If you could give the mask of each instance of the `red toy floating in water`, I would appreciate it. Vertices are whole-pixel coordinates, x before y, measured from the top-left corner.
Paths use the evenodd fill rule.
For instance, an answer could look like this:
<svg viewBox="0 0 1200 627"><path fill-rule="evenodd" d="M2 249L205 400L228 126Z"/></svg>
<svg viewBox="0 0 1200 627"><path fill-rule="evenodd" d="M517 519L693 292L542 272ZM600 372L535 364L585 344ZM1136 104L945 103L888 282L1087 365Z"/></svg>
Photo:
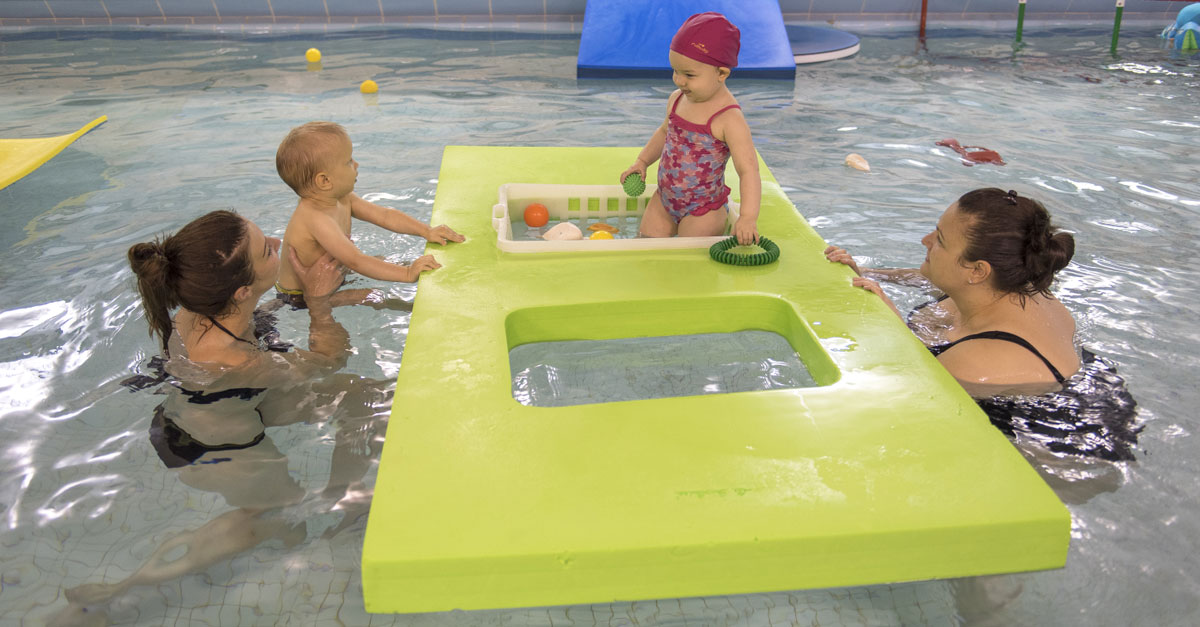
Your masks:
<svg viewBox="0 0 1200 627"><path fill-rule="evenodd" d="M1000 155L996 152L980 146L961 146L954 138L938 141L935 145L948 147L958 153L962 158L962 164L969 167L976 163L991 163L999 165L1005 165Z"/></svg>

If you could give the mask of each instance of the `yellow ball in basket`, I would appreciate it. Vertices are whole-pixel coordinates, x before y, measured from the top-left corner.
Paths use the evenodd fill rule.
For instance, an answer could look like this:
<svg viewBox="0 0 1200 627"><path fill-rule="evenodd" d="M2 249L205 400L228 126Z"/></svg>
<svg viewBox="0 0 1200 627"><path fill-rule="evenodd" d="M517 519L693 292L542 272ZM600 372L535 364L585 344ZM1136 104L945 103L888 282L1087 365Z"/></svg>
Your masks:
<svg viewBox="0 0 1200 627"><path fill-rule="evenodd" d="M589 240L608 240L615 239L611 233L604 231L596 231L590 235Z"/></svg>

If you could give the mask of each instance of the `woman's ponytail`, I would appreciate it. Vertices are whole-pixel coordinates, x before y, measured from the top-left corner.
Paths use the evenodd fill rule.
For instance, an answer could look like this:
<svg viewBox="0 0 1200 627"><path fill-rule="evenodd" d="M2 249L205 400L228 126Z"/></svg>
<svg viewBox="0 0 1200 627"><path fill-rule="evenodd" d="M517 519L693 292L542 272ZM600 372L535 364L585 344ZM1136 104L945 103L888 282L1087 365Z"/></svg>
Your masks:
<svg viewBox="0 0 1200 627"><path fill-rule="evenodd" d="M129 263L137 278L137 287L141 296L151 336L158 334L165 352L171 329L171 321L170 310L179 304L171 283L172 275L170 263L161 240L148 243L139 243L132 246L128 252Z"/></svg>

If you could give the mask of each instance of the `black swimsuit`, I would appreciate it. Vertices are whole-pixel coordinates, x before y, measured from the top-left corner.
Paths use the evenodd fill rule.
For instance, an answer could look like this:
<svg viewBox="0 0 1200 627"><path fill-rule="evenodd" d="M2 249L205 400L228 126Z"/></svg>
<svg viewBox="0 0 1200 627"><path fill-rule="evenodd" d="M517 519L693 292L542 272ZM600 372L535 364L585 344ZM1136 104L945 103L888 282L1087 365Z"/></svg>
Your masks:
<svg viewBox="0 0 1200 627"><path fill-rule="evenodd" d="M176 468L194 464L201 457L209 452L247 449L260 443L265 437L265 429L248 443L212 445L199 442L165 415L162 404L156 410L150 429L151 442L160 458L168 468ZM207 392L200 390L190 390L176 384L175 386L186 398L188 403L205 405L232 398L248 401L265 391L267 388L230 388L214 392ZM208 320L218 329L236 340L249 344L258 348L258 344L235 335L209 315ZM201 463L218 463L231 460L227 457L217 457Z"/></svg>
<svg viewBox="0 0 1200 627"><path fill-rule="evenodd" d="M235 334L219 323L216 319L211 316L205 316L215 327L228 335L235 340L249 344L257 348L257 344L254 342L241 337Z"/></svg>
<svg viewBox="0 0 1200 627"><path fill-rule="evenodd" d="M954 341L927 347L936 356L961 342L973 339L998 339L1019 344L1039 357L1063 387L1060 391L1034 396L998 396L975 399L992 424L1011 438L1018 434L1038 442L1053 452L1095 457L1115 461L1133 460L1138 434L1142 427L1136 412L1137 403L1130 394L1112 362L1082 348L1081 369L1067 380L1037 349L1022 338L1011 333L992 331L967 336ZM909 316L910 327L913 312L946 299L944 297L918 305Z"/></svg>
<svg viewBox="0 0 1200 627"><path fill-rule="evenodd" d="M963 342L976 339L990 339L1006 341L1019 345L1031 352L1043 362L1060 385L1065 385L1066 379L1044 355L1025 339L1015 334L1003 331L986 331L978 333L971 334L950 342L926 346L934 356L938 356L956 345ZM910 328L913 314L927 306L944 301L949 297L944 295L938 299L921 304L914 308L907 318Z"/></svg>
<svg viewBox="0 0 1200 627"><path fill-rule="evenodd" d="M180 386L176 386L183 395L187 397L187 402L194 404L211 404L224 399L236 398L247 401L265 391L267 388L230 388L214 392L205 392L201 390L189 390ZM258 345L254 342L240 337L234 334L210 316L206 316L214 326L236 340L252 345L257 349ZM256 441L244 446L252 446Z"/></svg>
<svg viewBox="0 0 1200 627"><path fill-rule="evenodd" d="M933 355L937 356L961 342L977 339L992 339L1006 341L1020 345L1030 351L1044 363L1060 385L1066 384L1066 380L1047 358L1043 355L1036 348L1023 338L1014 334L1003 331L986 331L965 336L954 341L927 347Z"/></svg>
<svg viewBox="0 0 1200 627"><path fill-rule="evenodd" d="M247 449L260 443L265 437L265 431L261 432L248 443L239 444L212 445L201 443L193 438L166 415L161 405L156 408L149 432L152 445L156 452L167 468L176 468L191 465L206 453L218 451ZM200 463L205 464L213 464L232 460L227 457L217 457Z"/></svg>
<svg viewBox="0 0 1200 627"><path fill-rule="evenodd" d="M280 334L276 328L277 318L274 314L257 308L254 312L254 336L260 342L257 346L273 352L287 352L292 348L292 344L280 340ZM132 392L155 387L167 381L169 377L165 370L165 360L159 356L153 356L146 362L145 370L151 374L136 374L121 381L121 384ZM238 340L252 343L247 340L234 336ZM227 329L222 328L225 332L230 333Z"/></svg>

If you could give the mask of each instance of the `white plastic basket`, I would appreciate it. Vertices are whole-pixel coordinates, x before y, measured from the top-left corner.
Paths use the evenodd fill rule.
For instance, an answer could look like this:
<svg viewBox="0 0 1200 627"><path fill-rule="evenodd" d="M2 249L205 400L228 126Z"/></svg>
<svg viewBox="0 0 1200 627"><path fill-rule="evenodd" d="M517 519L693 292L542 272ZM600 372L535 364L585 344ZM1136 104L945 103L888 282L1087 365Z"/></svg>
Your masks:
<svg viewBox="0 0 1200 627"><path fill-rule="evenodd" d="M657 185L647 185L644 193L637 197L629 197L621 185L574 185L509 183L499 186L499 202L492 208L492 224L497 233L497 245L503 252L518 253L588 251L616 251L664 249L707 248L728 236L702 237L587 239L587 225L598 222L608 222L612 218L639 221L650 199L657 190ZM585 239L564 241L524 240L513 239L512 220L523 220L524 207L534 202L546 205L550 218L549 227L561 221L571 221L585 233ZM725 233L729 233L738 216L738 204L731 201Z"/></svg>

